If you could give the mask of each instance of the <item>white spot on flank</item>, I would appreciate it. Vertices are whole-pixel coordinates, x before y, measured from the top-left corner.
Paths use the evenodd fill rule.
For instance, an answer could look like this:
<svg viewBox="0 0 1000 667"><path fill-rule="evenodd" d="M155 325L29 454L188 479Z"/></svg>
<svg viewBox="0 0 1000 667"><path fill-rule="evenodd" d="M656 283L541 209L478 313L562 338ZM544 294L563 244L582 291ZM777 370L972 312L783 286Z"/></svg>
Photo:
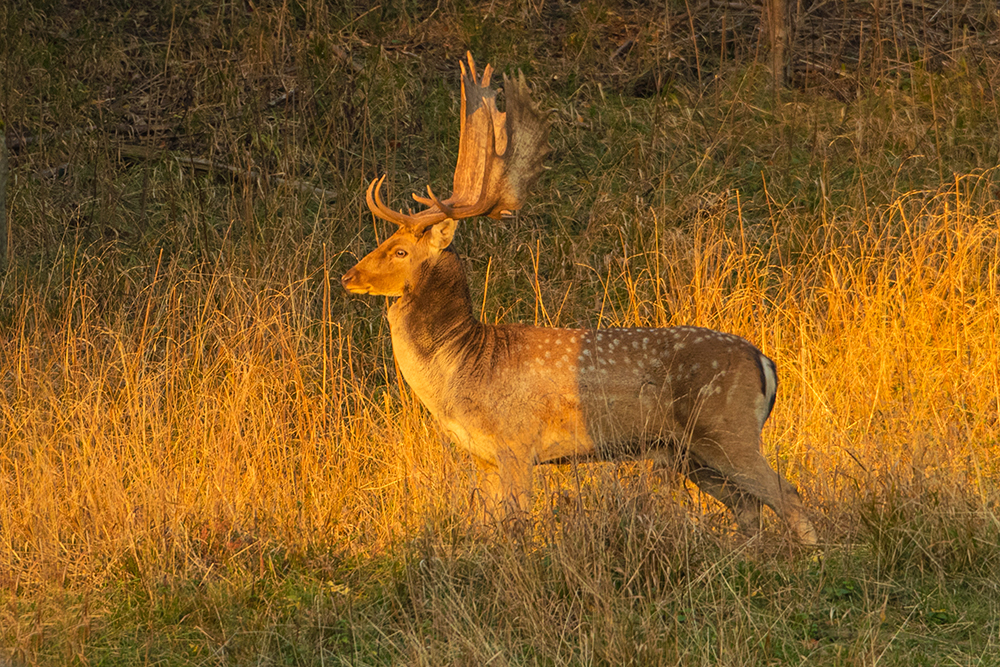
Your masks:
<svg viewBox="0 0 1000 667"><path fill-rule="evenodd" d="M692 365L691 372L693 373L697 372L700 368L700 363L696 363Z"/></svg>
<svg viewBox="0 0 1000 667"><path fill-rule="evenodd" d="M717 360L712 360L711 365L711 366L713 369L717 369L719 364Z"/></svg>
<svg viewBox="0 0 1000 667"><path fill-rule="evenodd" d="M695 344L701 343L703 339L700 335L699 337L695 338L696 339L692 342Z"/></svg>
<svg viewBox="0 0 1000 667"><path fill-rule="evenodd" d="M674 346L674 351L679 351L683 349L684 349L685 345L684 343L676 343Z"/></svg>

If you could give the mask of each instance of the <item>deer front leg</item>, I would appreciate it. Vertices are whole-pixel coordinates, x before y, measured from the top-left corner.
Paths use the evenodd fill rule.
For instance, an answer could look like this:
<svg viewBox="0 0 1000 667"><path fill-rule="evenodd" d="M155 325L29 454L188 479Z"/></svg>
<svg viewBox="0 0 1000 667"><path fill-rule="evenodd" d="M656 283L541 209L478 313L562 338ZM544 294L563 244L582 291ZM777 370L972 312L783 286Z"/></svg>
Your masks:
<svg viewBox="0 0 1000 667"><path fill-rule="evenodd" d="M489 461L478 457L474 457L478 469L477 488L484 512L487 518L500 521L519 516L527 516L530 511L531 504L532 462L523 457L518 457L508 453L499 455L495 461Z"/></svg>

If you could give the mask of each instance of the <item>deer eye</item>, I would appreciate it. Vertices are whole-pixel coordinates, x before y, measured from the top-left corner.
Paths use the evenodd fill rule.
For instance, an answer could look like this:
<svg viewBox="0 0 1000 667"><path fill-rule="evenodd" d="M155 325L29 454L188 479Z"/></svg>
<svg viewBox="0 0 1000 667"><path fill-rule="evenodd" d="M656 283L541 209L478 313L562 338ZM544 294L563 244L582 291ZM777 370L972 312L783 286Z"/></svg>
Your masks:
<svg viewBox="0 0 1000 667"><path fill-rule="evenodd" d="M395 257L400 258L405 258L408 254L406 250L401 248L395 251Z"/></svg>

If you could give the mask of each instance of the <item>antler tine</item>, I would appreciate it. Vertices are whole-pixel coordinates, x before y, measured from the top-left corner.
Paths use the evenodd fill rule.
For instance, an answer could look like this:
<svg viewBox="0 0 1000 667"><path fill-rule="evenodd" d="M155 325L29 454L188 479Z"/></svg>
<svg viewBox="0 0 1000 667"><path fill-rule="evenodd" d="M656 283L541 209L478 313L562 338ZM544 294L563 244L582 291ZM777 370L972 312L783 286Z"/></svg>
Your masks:
<svg viewBox="0 0 1000 667"><path fill-rule="evenodd" d="M454 208L446 202L440 200L433 192L430 185L426 186L428 197L418 196L415 192L412 196L414 200L428 206L435 206L449 218L456 219L454 212Z"/></svg>
<svg viewBox="0 0 1000 667"><path fill-rule="evenodd" d="M390 209L382 200L380 191L386 177L384 174L382 177L371 182L366 193L366 202L371 212L378 217L403 227L416 227L434 223L444 219L448 216L442 212L431 209L411 214L406 214Z"/></svg>
<svg viewBox="0 0 1000 667"><path fill-rule="evenodd" d="M462 61L459 62L463 80L468 76L471 76L471 80L478 85L484 88L488 88L490 84L493 71L492 65L488 63L484 68L481 83L477 75L476 65L471 52L467 52L468 72L466 68L466 63Z"/></svg>
<svg viewBox="0 0 1000 667"><path fill-rule="evenodd" d="M369 185L366 192L366 202L371 212L382 219L401 225L405 223L402 214L391 210L386 207L383 202L380 195L380 191L386 177L384 174L382 177L374 179Z"/></svg>

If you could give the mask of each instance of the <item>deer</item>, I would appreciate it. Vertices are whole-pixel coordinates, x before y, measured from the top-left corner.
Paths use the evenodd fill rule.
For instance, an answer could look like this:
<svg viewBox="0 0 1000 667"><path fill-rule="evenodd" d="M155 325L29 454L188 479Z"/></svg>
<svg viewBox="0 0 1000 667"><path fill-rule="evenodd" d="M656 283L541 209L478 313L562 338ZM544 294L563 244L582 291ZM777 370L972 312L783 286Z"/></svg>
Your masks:
<svg viewBox="0 0 1000 667"><path fill-rule="evenodd" d="M502 77L506 112L499 112L489 64L479 78L471 52L461 64L460 136L451 197L441 200L427 186L427 196L412 195L423 210L402 212L390 209L380 197L385 175L369 184L365 199L372 214L399 228L341 277L347 292L394 298L387 312L394 358L405 381L453 442L472 456L482 472L480 491L492 510L503 516L530 512L533 468L539 463L646 458L661 466L673 465L704 492L732 511L740 529L753 536L760 530L763 505L777 513L801 544L816 545L817 535L795 486L772 468L761 452L761 431L775 404L778 379L775 363L750 342L735 335L700 327L572 329L481 322L473 313L467 276L452 243L459 220L480 216L496 219L522 208L548 154L548 118L532 100L523 74Z"/></svg>

